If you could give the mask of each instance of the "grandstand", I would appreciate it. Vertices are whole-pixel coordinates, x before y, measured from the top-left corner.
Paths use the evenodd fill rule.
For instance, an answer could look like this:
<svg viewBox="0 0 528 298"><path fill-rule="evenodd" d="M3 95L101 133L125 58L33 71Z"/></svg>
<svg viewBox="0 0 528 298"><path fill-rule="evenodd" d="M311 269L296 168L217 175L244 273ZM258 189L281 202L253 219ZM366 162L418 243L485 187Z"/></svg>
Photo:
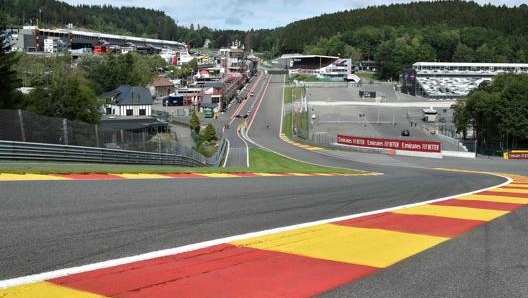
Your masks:
<svg viewBox="0 0 528 298"><path fill-rule="evenodd" d="M354 67L351 59L341 59L338 57L333 56L313 55L285 54L279 59L284 60L290 74L295 74L299 73L313 75L330 79L332 81L359 81L359 77L354 74Z"/></svg>
<svg viewBox="0 0 528 298"><path fill-rule="evenodd" d="M316 70L320 69L329 65L339 59L339 57L332 56L314 55L288 54L283 54L280 59L286 61L287 68L293 71L301 72L306 73L316 73Z"/></svg>
<svg viewBox="0 0 528 298"><path fill-rule="evenodd" d="M111 52L118 53L126 53L131 51L135 51L142 54L159 54L164 50L163 57L169 62L173 62L173 57L178 55L177 64L185 63L190 61L194 58L189 54L187 46L185 43L174 41L140 37L117 35L95 32L76 30L71 28L61 29L63 28L53 29L39 28L35 26L25 26L21 29L13 30L11 43L14 50L28 52L40 52L55 53L69 50L74 58L89 53L98 54Z"/></svg>
<svg viewBox="0 0 528 298"><path fill-rule="evenodd" d="M492 81L495 76L502 73L528 73L528 64L492 63L473 63L429 62L416 62L410 70L404 70L402 77L402 92L414 95L419 95L430 98L439 99L452 99L460 97L467 96L470 91L478 87L484 81Z"/></svg>

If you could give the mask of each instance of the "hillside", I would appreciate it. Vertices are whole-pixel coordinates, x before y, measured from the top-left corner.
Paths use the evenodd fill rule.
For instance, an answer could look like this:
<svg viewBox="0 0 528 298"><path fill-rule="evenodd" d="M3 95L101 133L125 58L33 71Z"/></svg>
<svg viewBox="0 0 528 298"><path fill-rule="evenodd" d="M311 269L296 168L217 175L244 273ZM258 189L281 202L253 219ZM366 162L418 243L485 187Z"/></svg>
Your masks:
<svg viewBox="0 0 528 298"><path fill-rule="evenodd" d="M83 5L73 6L54 0L0 0L2 12L0 16L9 26L18 27L42 19L40 26L53 27L63 27L67 24L107 33L149 37L186 42L194 48L202 47L205 40L209 40L212 48L226 47L236 40L242 41L246 48L261 53L268 59L286 53L300 53L338 56L351 58L355 61L372 60L377 64L382 78L396 78L403 68L410 67L415 61L474 62L499 62L528 63L528 5L524 4L516 7L485 5L458 0L445 0L376 6L333 13L294 22L284 27L268 30L252 30L247 32L232 30L215 30L205 27L190 28L178 27L174 20L161 11L134 7L94 6Z"/></svg>
<svg viewBox="0 0 528 298"><path fill-rule="evenodd" d="M19 27L23 25L36 25L38 18L41 26L50 28L57 27L65 28L67 24L72 24L76 27L114 34L131 35L142 37L157 38L172 40L176 40L182 37L174 20L161 11L149 9L133 7L117 7L109 5L100 6L92 5L86 5L72 6L64 2L53 0L1 0L1 11L6 24L11 27Z"/></svg>
<svg viewBox="0 0 528 298"><path fill-rule="evenodd" d="M420 2L373 7L328 14L292 23L283 28L276 29L278 43L274 43L275 54L296 52L301 53L351 57L354 61L373 60L377 67L379 76L384 79L397 79L402 70L410 67L416 61L516 63L528 63L528 6L524 4L518 7L494 6L490 4L482 6L476 3L457 0L444 1Z"/></svg>
<svg viewBox="0 0 528 298"><path fill-rule="evenodd" d="M477 3L458 0L415 2L407 4L394 4L347 11L324 15L292 23L280 30L283 38L282 51L302 51L303 45L316 43L320 38L327 37L369 26L380 28L385 27L391 27L420 28L441 25L450 28L478 27L487 30L499 32L504 35L519 36L528 34L528 7L525 3L519 7L509 8L505 6L497 6L489 5L481 6Z"/></svg>

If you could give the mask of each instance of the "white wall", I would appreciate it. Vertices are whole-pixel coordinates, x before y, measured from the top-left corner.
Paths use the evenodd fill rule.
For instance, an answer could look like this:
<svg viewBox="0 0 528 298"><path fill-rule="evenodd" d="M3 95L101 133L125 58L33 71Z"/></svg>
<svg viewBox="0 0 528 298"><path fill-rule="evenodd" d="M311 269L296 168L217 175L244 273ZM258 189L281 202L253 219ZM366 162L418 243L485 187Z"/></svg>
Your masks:
<svg viewBox="0 0 528 298"><path fill-rule="evenodd" d="M139 112L141 108L146 110L146 115L144 116L151 116L152 114L152 106L150 105L129 105L121 106L113 105L112 104L111 109L115 111L114 115L119 116L127 116L126 113L127 110L132 109L133 111L133 116L139 116Z"/></svg>

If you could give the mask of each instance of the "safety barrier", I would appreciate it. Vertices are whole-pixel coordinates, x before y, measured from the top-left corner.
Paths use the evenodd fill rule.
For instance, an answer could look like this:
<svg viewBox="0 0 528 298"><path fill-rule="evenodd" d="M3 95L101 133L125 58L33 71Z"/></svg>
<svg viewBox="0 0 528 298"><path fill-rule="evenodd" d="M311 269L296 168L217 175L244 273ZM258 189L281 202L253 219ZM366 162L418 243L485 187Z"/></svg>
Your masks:
<svg viewBox="0 0 528 298"><path fill-rule="evenodd" d="M189 167L198 167L205 166L209 163L204 157L198 154L194 157L190 157L173 154L157 153L101 148L50 144L42 143L19 142L13 141L0 141L0 160L29 160L52 161L66 161L83 162L106 163L133 164L144 164L171 165Z"/></svg>
<svg viewBox="0 0 528 298"><path fill-rule="evenodd" d="M228 150L227 144L227 140L224 136L219 144L219 147L216 152L214 156L207 158L207 164L214 167L219 167L226 153L227 148Z"/></svg>

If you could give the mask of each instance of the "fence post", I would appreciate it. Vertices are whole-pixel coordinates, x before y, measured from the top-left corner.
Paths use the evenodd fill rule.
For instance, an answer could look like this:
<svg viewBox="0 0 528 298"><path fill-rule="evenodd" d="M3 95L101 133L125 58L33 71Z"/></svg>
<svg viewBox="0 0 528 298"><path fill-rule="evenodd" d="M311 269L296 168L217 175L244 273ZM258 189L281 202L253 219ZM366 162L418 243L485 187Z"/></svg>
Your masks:
<svg viewBox="0 0 528 298"><path fill-rule="evenodd" d="M26 138L25 134L24 123L23 119L22 110L20 109L18 109L18 115L19 119L20 127L21 138L22 142L26 142Z"/></svg>
<svg viewBox="0 0 528 298"><path fill-rule="evenodd" d="M68 134L68 128L67 121L69 121L65 118L63 118L63 133L64 145L69 145Z"/></svg>
<svg viewBox="0 0 528 298"><path fill-rule="evenodd" d="M95 124L94 127L95 131L96 147L100 148L101 146L99 138L99 131L98 131L99 129L98 124Z"/></svg>

